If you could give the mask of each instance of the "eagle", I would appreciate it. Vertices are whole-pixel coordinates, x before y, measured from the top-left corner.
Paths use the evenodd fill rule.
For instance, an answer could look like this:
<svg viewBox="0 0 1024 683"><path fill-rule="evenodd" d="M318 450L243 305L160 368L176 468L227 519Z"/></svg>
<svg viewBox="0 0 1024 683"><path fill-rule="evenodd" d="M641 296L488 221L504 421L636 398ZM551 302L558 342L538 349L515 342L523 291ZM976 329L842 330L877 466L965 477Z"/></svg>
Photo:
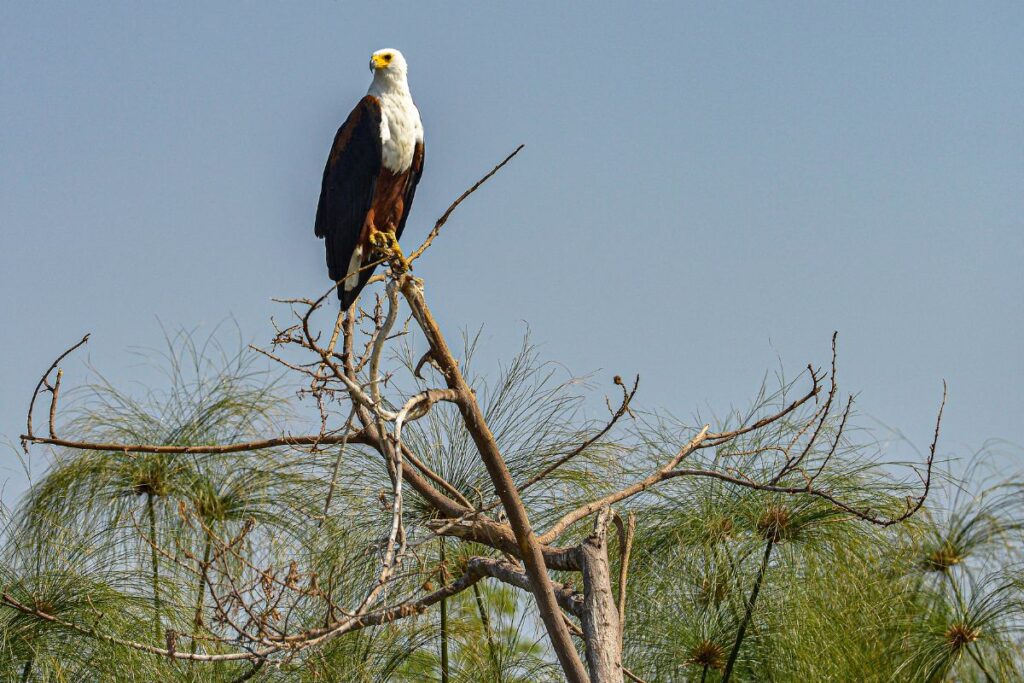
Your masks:
<svg viewBox="0 0 1024 683"><path fill-rule="evenodd" d="M325 167L315 221L315 235L324 239L329 277L338 284L337 292L343 311L353 304L382 256L405 260L397 243L403 232L423 169L424 157L424 134L420 116L409 91L406 60L398 50L389 48L373 52L369 65L374 77L366 95L360 100L336 134Z"/></svg>

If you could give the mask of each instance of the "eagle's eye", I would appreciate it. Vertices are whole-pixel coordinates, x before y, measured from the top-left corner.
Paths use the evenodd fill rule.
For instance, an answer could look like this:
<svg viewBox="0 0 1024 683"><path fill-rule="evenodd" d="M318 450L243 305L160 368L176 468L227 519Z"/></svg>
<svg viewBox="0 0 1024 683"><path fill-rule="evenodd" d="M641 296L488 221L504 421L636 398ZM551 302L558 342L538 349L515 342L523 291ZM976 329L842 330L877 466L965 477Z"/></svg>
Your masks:
<svg viewBox="0 0 1024 683"><path fill-rule="evenodd" d="M386 62L390 62L392 59L392 55L390 54L386 54L384 55L384 59Z"/></svg>

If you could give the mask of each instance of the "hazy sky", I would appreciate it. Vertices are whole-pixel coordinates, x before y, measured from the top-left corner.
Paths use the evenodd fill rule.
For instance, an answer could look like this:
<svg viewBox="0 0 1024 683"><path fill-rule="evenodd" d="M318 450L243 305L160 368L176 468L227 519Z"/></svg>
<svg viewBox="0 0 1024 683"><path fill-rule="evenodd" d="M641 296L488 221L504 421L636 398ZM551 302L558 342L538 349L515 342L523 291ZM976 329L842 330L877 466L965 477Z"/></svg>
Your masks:
<svg viewBox="0 0 1024 683"><path fill-rule="evenodd" d="M611 374L642 374L639 404L685 414L749 403L766 372L828 362L830 333L839 329L841 388L859 393L861 410L927 446L944 377L951 391L941 452L965 455L992 437L1024 443L1024 273L1024 3L487 3L389 2L353 3L0 3L0 439L15 443L31 388L55 354L90 330L87 358L117 384L148 380L130 349L161 346L162 327L206 334L231 317L247 340L268 341L272 296L319 294L327 285L322 245L312 227L324 159L334 132L369 83L368 54L380 47L399 47L410 62L410 81L426 127L426 167L405 241L416 244L455 195L521 142L528 146L507 169L460 209L415 273L426 279L429 299L449 336L481 325L487 362L510 357L528 324L544 355L610 385ZM14 449L0 449L8 502L25 487ZM65 366L70 385L90 377L77 360Z"/></svg>

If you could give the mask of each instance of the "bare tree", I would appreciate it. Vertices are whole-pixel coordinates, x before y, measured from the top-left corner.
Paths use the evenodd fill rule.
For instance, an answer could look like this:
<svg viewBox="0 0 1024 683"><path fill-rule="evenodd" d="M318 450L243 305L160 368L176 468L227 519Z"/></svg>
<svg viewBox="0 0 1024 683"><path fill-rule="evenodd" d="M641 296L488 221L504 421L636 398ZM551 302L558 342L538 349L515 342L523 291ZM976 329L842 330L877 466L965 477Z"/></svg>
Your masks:
<svg viewBox="0 0 1024 683"><path fill-rule="evenodd" d="M814 501L844 520L884 527L906 520L921 508L929 492L941 411L915 493L894 504L891 493L907 490L896 481L887 493L872 485L853 490L835 486L829 474L842 444L852 401L841 402L837 391L835 337L828 371L807 366L807 388L770 409L758 409L734 426L703 425L678 436L671 452L651 453L625 477L592 469L593 492L560 505L530 506L530 492L561 485L559 475L610 443L612 436L636 418L632 406L640 382L613 378L618 396L605 421L557 453L538 454L531 475L517 481L475 391L428 306L425 287L391 254L380 255L389 264L384 293L369 310L339 311L321 334L334 288L315 299L280 299L290 312L290 324L277 326L269 347L256 350L298 377L320 412L320 430L307 435L277 434L237 442L189 445L82 440L57 432L63 358L87 342L88 335L53 361L31 397L23 443L102 453L173 456L250 453L285 447L317 456L338 450L317 526L331 526L332 499L338 494L338 472L352 445L372 449L388 483L376 496L386 519L379 528L370 563L336 570L347 575L325 577L294 559L280 566L260 566L240 548L259 542L260 522L249 517L230 528L199 506L179 505L180 522L204 539L201 555L157 535L154 525L139 522L132 527L153 554L155 596L159 560L194 578L197 587L191 633L162 627L159 602L155 617L161 638L130 640L104 632L102 624L71 621L4 592L6 606L94 639L172 659L208 662L247 660L255 665L289 660L347 634L421 614L489 578L529 593L566 679L575 683L641 680L622 662L631 552L637 521L630 508L646 504L672 481L707 479L784 498ZM487 488L469 488L434 471L428 440L408 438L418 422L437 411L450 411L487 472ZM427 544L439 538L453 539L464 547L456 568L424 569ZM518 153L521 146L453 202L408 261L413 263L426 252L456 208ZM391 363L386 352L413 335L425 341L426 351L417 363ZM764 522L765 565L789 521L788 512L777 511ZM48 433L36 433L32 420L38 400L49 393ZM410 495L429 512L413 521L407 509ZM440 586L408 579L425 574L441 578ZM730 672L743 639L742 627L727 666ZM747 622L757 597L757 584L747 603ZM320 614L318 623L294 615Z"/></svg>

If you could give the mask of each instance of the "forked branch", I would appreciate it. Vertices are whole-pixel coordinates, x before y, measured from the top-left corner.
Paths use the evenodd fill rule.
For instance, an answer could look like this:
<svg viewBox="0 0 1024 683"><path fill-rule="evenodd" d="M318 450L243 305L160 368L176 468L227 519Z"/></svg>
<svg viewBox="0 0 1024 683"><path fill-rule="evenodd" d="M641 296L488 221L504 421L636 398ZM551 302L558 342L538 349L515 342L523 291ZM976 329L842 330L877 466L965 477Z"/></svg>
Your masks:
<svg viewBox="0 0 1024 683"><path fill-rule="evenodd" d="M156 535L137 531L157 554L201 580L221 629L208 635L168 633L167 643L158 645L119 638L50 613L40 605L3 593L0 602L12 609L104 641L183 661L287 661L302 651L354 631L415 615L489 577L530 592L566 678L574 683L641 680L621 665L630 559L637 520L624 504L681 477L713 478L743 488L788 495L816 497L858 519L886 527L916 514L928 495L946 395L945 388L919 490L897 514L885 514L830 490L824 472L841 449L851 402L838 414L835 335L828 392L822 397L825 374L808 365L811 384L804 393L769 410L759 407L733 428L701 426L628 481L596 499L579 501L538 536L522 494L608 440L632 410L640 378L630 385L615 377L623 395L606 420L523 482L516 483L475 394L427 304L422 285L396 259L385 276L386 292L364 311L357 306L321 319L337 283L316 299L286 299L291 321L278 327L268 349L256 350L303 380L300 395L314 397L320 420L320 432L222 444L113 443L61 437L56 431L64 358L88 341L88 335L58 356L41 378L30 400L23 442L79 450L134 454L207 455L245 453L287 446L319 454L327 445L365 445L391 483L381 491L380 505L387 510L371 543L372 575L347 602L320 589L313 574L304 577L295 560L285 569L261 569L242 552L243 543L253 543L249 521L236 536L219 536L207 522L179 509L182 522L209 543L207 553L159 547ZM481 491L464 491L429 467L430 453L417 452L407 430L443 403L455 407L498 499L485 504ZM405 531L404 496L413 490L427 505L426 537L456 537L491 549L496 557L473 557L463 564L463 574L438 590L403 583L424 540ZM429 349L410 374L429 361L443 378L443 386L406 391L382 363L390 342L419 328ZM408 261L413 262L429 249L455 209L518 154L520 146L452 202ZM294 628L288 620L268 617L282 610L288 615L304 600L317 600L327 614L312 627ZM32 420L37 398L49 391L49 436L35 435ZM333 462L334 475L323 501L317 501L321 525L328 516L343 453ZM608 528L613 522L618 532L618 574L613 581L608 555ZM764 464L754 471L720 466L719 456L742 456ZM176 646L180 637L216 641L210 652L185 651ZM550 569L581 573L582 591L551 579ZM572 640L572 632L584 637L589 673ZM328 428L337 404L348 417L341 428ZM582 541L579 524L593 517L593 532ZM711 463L701 467L700 452L717 448ZM568 621L565 612L580 618L583 629ZM612 509L622 502L623 517Z"/></svg>

